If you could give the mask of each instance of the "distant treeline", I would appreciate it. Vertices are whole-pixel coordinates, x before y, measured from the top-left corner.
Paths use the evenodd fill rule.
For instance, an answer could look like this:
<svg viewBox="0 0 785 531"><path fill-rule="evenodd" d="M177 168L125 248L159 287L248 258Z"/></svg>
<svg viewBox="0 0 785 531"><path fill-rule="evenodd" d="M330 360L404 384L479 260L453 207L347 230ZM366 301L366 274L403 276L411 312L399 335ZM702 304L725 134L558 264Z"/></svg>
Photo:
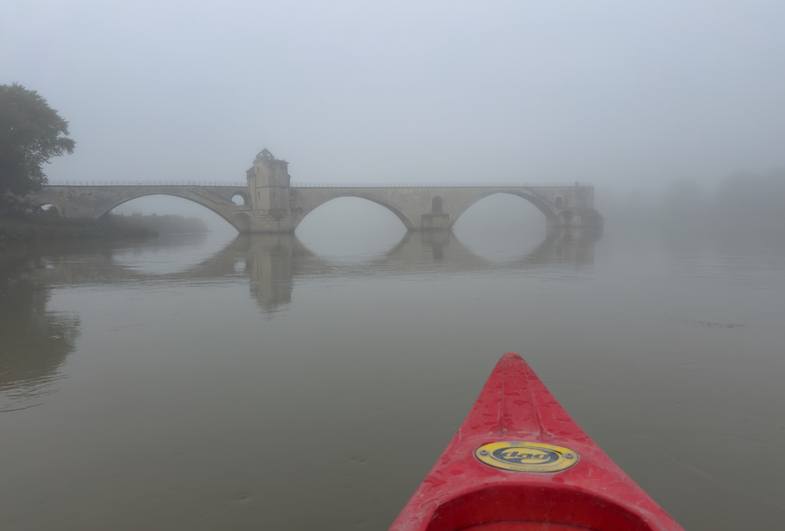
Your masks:
<svg viewBox="0 0 785 531"><path fill-rule="evenodd" d="M174 215L120 215L110 214L98 220L71 219L59 217L54 210L45 212L8 214L0 216L0 246L12 243L42 243L66 240L80 240L148 238L177 233L201 233L209 231L207 225L200 219Z"/></svg>
<svg viewBox="0 0 785 531"><path fill-rule="evenodd" d="M669 221L688 225L725 231L742 229L769 230L785 230L785 170L763 174L735 174L723 180L714 188L702 187L693 181L682 181L671 184L662 198L661 211Z"/></svg>
<svg viewBox="0 0 785 531"><path fill-rule="evenodd" d="M674 231L683 231L713 233L785 233L785 170L766 173L737 173L710 185L693 179L673 180L658 192L650 193L630 193L625 196L613 196L610 189L605 197L599 193L600 209L606 217L609 227L639 227L664 228Z"/></svg>

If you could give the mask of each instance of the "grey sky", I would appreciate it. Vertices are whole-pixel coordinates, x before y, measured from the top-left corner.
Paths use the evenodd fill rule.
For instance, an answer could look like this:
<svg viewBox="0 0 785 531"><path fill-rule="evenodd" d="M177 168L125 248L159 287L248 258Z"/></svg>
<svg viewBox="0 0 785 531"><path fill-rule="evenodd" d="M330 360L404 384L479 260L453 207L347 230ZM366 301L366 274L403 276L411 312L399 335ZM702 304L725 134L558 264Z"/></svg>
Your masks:
<svg viewBox="0 0 785 531"><path fill-rule="evenodd" d="M717 178L742 169L761 171L785 165L785 4L782 0L461 2L455 1L374 2L362 1L167 1L6 0L0 4L0 83L19 82L42 93L71 123L72 135L78 143L75 154L57 161L47 171L53 181L121 179L240 181L257 150L265 146L290 161L293 178L300 181L365 182L591 181L602 187L632 188L682 177Z"/></svg>

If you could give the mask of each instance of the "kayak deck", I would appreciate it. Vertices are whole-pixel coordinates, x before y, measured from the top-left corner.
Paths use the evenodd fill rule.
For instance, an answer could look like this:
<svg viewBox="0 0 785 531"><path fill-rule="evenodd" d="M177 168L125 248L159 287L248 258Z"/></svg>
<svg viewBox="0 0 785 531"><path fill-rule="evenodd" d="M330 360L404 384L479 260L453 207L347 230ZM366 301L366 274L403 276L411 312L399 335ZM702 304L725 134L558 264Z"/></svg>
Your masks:
<svg viewBox="0 0 785 531"><path fill-rule="evenodd" d="M391 531L495 531L650 530L679 530L683 529L609 458L570 417L522 358L509 352L498 363L469 414L448 446L391 527Z"/></svg>

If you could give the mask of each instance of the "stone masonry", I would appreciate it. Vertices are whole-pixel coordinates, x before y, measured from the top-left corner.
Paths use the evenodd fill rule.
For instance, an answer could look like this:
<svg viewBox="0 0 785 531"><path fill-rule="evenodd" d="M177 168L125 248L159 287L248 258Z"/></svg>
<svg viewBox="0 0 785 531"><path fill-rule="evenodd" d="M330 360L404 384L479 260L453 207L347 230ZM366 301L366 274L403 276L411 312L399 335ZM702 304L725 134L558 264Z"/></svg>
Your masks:
<svg viewBox="0 0 785 531"><path fill-rule="evenodd" d="M358 197L379 204L394 213L409 230L448 230L471 205L488 196L499 193L512 194L526 199L544 214L549 228L601 228L603 219L594 207L593 186L582 184L566 185L420 186L292 186L287 162L276 158L266 149L257 155L247 174L247 185L208 185L51 185L32 195L31 199L39 205L52 205L63 217L98 219L126 201L150 195L167 195L184 198L202 205L221 216L241 233L291 233L309 213L328 201L342 197Z"/></svg>

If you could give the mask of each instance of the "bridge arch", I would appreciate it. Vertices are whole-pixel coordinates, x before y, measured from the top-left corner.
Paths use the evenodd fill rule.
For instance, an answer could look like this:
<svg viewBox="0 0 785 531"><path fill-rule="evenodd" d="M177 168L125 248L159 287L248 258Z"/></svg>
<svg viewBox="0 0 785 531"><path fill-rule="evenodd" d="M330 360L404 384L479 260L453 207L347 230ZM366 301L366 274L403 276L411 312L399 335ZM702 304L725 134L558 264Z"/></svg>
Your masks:
<svg viewBox="0 0 785 531"><path fill-rule="evenodd" d="M310 204L300 212L296 213L295 228L301 224L311 213L323 206L335 200L345 198L353 198L362 199L378 205L389 211L397 217L408 231L417 228L417 224L399 208L391 202L372 194L360 192L342 191L341 193L333 194L320 198Z"/></svg>
<svg viewBox="0 0 785 531"><path fill-rule="evenodd" d="M559 217L557 210L551 203L539 195L519 189L494 189L496 190L485 191L472 197L461 206L454 215L453 224L459 220L463 215L467 211L473 206L484 199L497 195L509 195L521 198L529 202L543 214L548 225L552 225L558 223Z"/></svg>
<svg viewBox="0 0 785 531"><path fill-rule="evenodd" d="M180 198L199 205L218 215L233 227L240 232L247 230L249 223L247 214L240 212L234 212L229 208L222 208L213 201L201 198L198 194L182 193L169 190L151 190L130 194L119 199L116 199L106 204L99 207L95 214L95 219L100 219L105 217L118 207L131 201L147 197L162 196ZM225 207L229 207L228 203Z"/></svg>

